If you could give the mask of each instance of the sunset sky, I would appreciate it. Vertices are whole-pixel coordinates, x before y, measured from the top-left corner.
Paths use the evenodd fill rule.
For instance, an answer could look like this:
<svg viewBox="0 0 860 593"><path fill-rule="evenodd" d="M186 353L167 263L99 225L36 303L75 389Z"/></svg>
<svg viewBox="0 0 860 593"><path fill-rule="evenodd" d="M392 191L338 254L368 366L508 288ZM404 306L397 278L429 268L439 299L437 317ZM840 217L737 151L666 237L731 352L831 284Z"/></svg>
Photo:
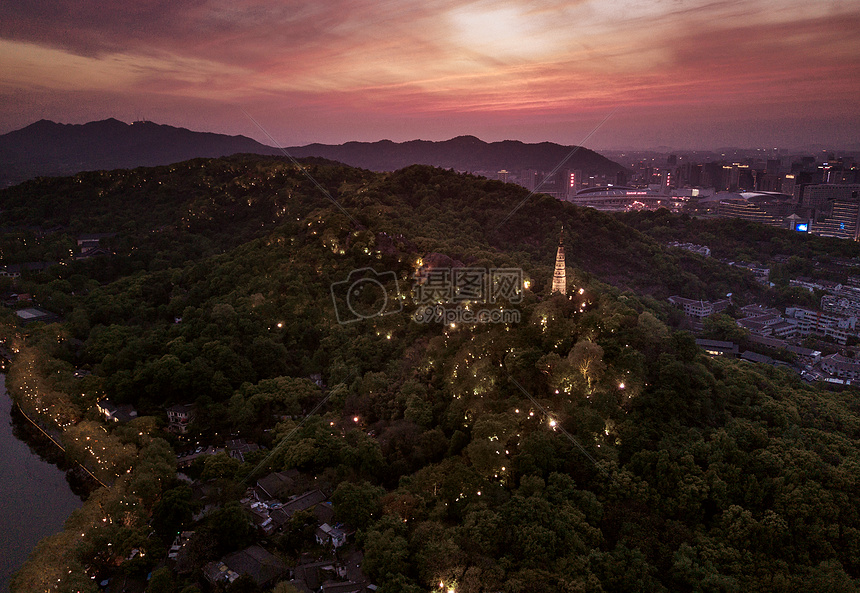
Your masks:
<svg viewBox="0 0 860 593"><path fill-rule="evenodd" d="M667 145L678 148L749 147L793 147L815 143L837 148L860 143L860 2L829 0L623 0L454 2L447 0L324 0L316 2L253 0L115 0L108 2L77 0L11 0L0 3L0 134L44 118L69 124L113 117L129 122L139 118L200 130L247 135L271 144L242 111L249 113L282 145L359 140L440 140L469 133L488 141L511 139L579 144L610 112L612 117L583 144L598 149Z"/></svg>

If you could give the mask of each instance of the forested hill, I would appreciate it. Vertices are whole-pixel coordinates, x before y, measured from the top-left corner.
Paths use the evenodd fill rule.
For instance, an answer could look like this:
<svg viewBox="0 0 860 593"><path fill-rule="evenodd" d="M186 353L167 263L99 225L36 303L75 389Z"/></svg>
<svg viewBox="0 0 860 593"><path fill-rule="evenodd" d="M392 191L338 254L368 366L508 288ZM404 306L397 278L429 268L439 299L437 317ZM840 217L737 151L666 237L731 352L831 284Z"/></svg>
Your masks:
<svg viewBox="0 0 860 593"><path fill-rule="evenodd" d="M112 255L61 263L18 282L40 305L62 308L63 324L31 324L6 380L12 395L27 412L63 428L70 456L89 465L113 489L97 491L57 537L45 540L12 582L13 591L98 591L91 574L154 580L163 592L200 591L201 567L256 542L289 564L325 554L302 516L268 538L254 531L237 501L260 474L294 469L332 499L336 520L356 528L348 543L365 554L361 568L383 593L447 590L462 592L795 591L856 591L860 581L859 414L855 389L835 394L806 385L794 374L771 367L705 357L689 334L667 328L656 300L635 293L698 290L704 296L726 291L721 283L735 281L716 262L672 251L612 217L526 192L521 188L421 165L384 175L319 161L298 168L278 158L234 157L33 182L0 192L5 257L56 248L80 232L110 232L103 245ZM519 319L496 323L442 323L416 318L414 274L422 265L522 270L529 287L484 305L518 311ZM244 465L221 454L184 470L206 483L218 508L195 522L191 489L176 480L168 440L177 450L194 443L218 445L237 435L267 447ZM198 413L186 440L164 432L165 407L194 402ZM135 406L141 417L126 424L102 424L94 405L103 396ZM194 530L183 572L157 569L178 530ZM561 224L568 252L568 297L548 293ZM376 280L385 297L376 313L362 295L347 290L362 278ZM227 591L261 591L245 580Z"/></svg>
<svg viewBox="0 0 860 593"><path fill-rule="evenodd" d="M311 175L356 219L348 224L360 224L371 232L406 236L419 250L442 251L461 262L479 261L486 251L519 253L541 272L534 278L540 288L550 275L543 268L552 266L561 226L565 225L568 263L618 287L662 298L678 292L694 298L714 298L733 291L742 300L762 293L751 277L721 264L688 253L665 249L659 243L606 215L590 209L582 209L538 194L527 199L528 192L520 187L425 166L415 166L390 174L377 174L322 160L306 160ZM144 269L154 266L176 265L235 246L308 213L308 208L332 209L336 220L343 215L310 181L283 158L238 156L212 160L199 159L162 167L80 173L74 177L36 179L0 192L0 224L21 235L3 250L4 263L62 259L80 234L116 233L105 243L124 258L101 263L104 279L116 265ZM45 229L57 230L45 237L37 236Z"/></svg>

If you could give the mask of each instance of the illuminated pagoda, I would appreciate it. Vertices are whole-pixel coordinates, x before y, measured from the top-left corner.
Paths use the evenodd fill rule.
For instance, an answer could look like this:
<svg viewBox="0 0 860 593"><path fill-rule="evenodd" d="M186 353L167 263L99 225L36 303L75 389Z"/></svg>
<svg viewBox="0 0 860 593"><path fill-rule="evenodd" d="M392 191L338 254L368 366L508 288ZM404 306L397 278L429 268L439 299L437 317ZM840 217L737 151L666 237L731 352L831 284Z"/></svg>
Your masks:
<svg viewBox="0 0 860 593"><path fill-rule="evenodd" d="M565 259L565 255L563 243L563 226L562 229L557 251L555 267L552 286L552 293L558 292L565 296L566 293L566 282Z"/></svg>

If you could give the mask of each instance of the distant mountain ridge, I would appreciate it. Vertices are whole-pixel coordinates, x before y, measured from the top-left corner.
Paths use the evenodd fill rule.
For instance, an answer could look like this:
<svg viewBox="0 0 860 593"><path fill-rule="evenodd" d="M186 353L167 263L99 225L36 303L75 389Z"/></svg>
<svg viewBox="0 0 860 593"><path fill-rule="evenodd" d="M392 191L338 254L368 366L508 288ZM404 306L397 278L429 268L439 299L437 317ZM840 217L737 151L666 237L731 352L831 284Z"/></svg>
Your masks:
<svg viewBox="0 0 860 593"><path fill-rule="evenodd" d="M35 177L72 175L80 171L164 165L200 157L218 157L241 153L280 155L281 149L262 144L248 137L196 131L144 121L128 124L112 118L83 124L60 124L44 119L0 137L0 188ZM472 136L460 136L446 141L413 140L401 143L385 140L374 142L349 142L339 145L314 144L284 149L295 157L321 157L375 171L391 171L415 164L429 165L468 172L531 169L550 171L568 157L565 167L582 170L586 174L613 174L625 168L592 150L547 142L532 144L511 140L489 143Z"/></svg>
<svg viewBox="0 0 860 593"><path fill-rule="evenodd" d="M9 185L37 176L57 176L68 175L87 170L113 169L163 165L199 157L220 157L242 152L271 155L279 153L278 149L266 146L248 137L202 132L144 121L127 124L112 118L83 124L61 124L46 120L41 120L22 129L0 136L0 185Z"/></svg>
<svg viewBox="0 0 860 593"><path fill-rule="evenodd" d="M549 172L571 155L564 167L580 169L585 173L614 174L625 169L621 165L587 148L579 147L571 154L575 147L546 142L535 144L527 144L520 141L510 140L488 143L468 134L444 141L435 141L416 140L399 143L386 140L371 143L365 142L350 142L340 145L311 144L303 147L294 147L287 149L294 157L317 156L376 171L387 171L399 169L414 164L422 164L468 172L531 169Z"/></svg>

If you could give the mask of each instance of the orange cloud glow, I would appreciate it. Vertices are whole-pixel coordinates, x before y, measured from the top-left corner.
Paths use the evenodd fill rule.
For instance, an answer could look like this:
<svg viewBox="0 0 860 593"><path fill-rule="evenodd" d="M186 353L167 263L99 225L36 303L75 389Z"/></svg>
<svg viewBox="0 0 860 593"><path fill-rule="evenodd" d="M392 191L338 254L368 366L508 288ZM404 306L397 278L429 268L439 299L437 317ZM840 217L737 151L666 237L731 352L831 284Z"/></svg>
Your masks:
<svg viewBox="0 0 860 593"><path fill-rule="evenodd" d="M511 138L575 143L612 108L618 113L592 141L598 148L637 142L705 146L732 143L784 144L857 142L860 81L860 7L844 2L689 0L675 2L529 1L492 2L335 0L327 3L210 0L95 3L81 0L62 0L50 11L34 0L21 0L0 7L0 132L15 129L42 117L70 123L113 117L129 120L141 116L164 123L260 137L238 108L249 110L285 145L316 141L438 139L471 132L488 140Z"/></svg>

